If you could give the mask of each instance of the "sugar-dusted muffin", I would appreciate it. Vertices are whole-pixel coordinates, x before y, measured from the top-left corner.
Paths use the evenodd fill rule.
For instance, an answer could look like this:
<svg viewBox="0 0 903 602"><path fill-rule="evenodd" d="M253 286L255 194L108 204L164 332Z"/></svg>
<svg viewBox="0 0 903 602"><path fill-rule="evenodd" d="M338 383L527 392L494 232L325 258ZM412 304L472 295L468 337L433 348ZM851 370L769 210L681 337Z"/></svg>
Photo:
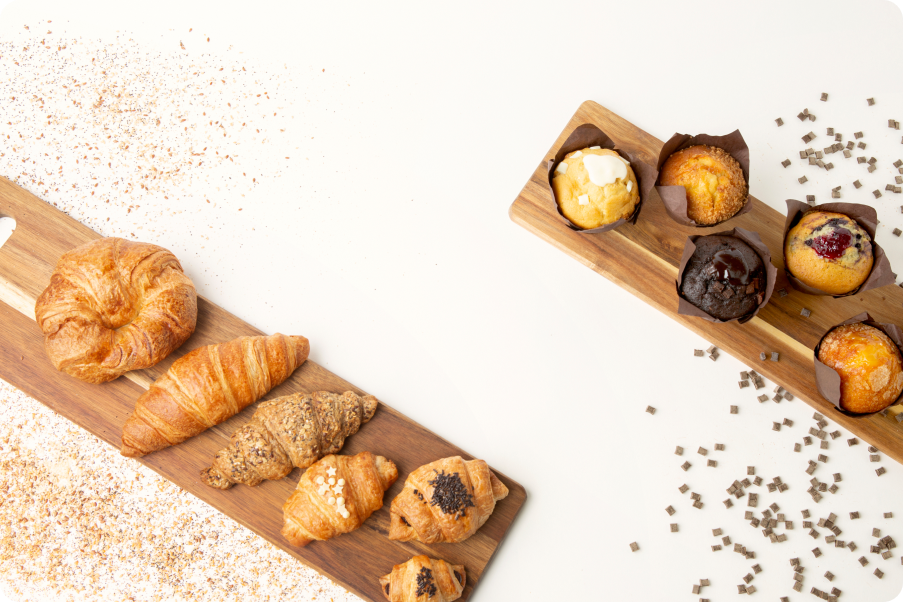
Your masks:
<svg viewBox="0 0 903 602"><path fill-rule="evenodd" d="M763 300L766 289L766 272L761 258L747 243L734 236L712 235L698 238L695 242L696 249L686 266L683 275L680 292L685 299L710 315L724 321L742 317L754 311Z"/></svg>
<svg viewBox="0 0 903 602"><path fill-rule="evenodd" d="M889 337L878 329L863 323L855 323L836 327L822 340L818 355L820 361L837 372L841 379L841 408L854 413L869 413L881 411L895 401L903 390L903 370L900 351Z"/></svg>
<svg viewBox="0 0 903 602"><path fill-rule="evenodd" d="M720 148L704 145L695 145L676 152L669 156L662 167L659 183L663 186L682 186L686 189L687 205L687 216L698 224L705 225L713 225L726 220L735 215L746 203L748 196L748 187L740 164L729 154Z"/></svg>
<svg viewBox="0 0 903 602"><path fill-rule="evenodd" d="M591 147L569 153L557 166L553 174L552 187L556 201L563 215L580 228L590 229L608 225L620 219L626 219L632 216L640 199L637 180L633 170L628 161L613 150Z"/></svg>
<svg viewBox="0 0 903 602"><path fill-rule="evenodd" d="M791 274L803 283L832 295L841 295L856 290L869 277L874 261L873 250L869 234L854 220L843 214L819 211L810 211L789 231L785 240L784 252L786 268Z"/></svg>

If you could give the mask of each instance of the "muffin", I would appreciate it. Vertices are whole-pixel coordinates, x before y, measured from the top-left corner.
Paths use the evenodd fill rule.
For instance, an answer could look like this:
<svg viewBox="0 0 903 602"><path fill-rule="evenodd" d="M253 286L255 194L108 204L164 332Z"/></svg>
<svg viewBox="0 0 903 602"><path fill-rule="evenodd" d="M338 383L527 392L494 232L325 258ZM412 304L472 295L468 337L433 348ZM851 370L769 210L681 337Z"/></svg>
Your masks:
<svg viewBox="0 0 903 602"><path fill-rule="evenodd" d="M698 238L695 242L696 249L685 268L680 287L680 294L688 301L711 316L723 321L740 318L756 310L763 300L766 289L766 272L762 259L747 243L733 236L713 235Z"/></svg>
<svg viewBox="0 0 903 602"><path fill-rule="evenodd" d="M729 154L720 148L704 145L695 145L671 154L662 167L659 183L662 186L682 186L686 189L687 207L687 216L699 225L713 225L731 218L743 207L748 198L748 187L740 164Z"/></svg>
<svg viewBox="0 0 903 602"><path fill-rule="evenodd" d="M574 224L583 229L592 229L613 223L620 219L628 219L633 215L640 200L638 185L635 174L628 161L612 150L595 147L591 147L568 153L555 169L552 180L552 188L561 213Z"/></svg>
<svg viewBox="0 0 903 602"><path fill-rule="evenodd" d="M903 390L903 370L900 351L890 338L881 330L863 323L855 323L836 327L822 340L817 358L840 375L841 383L840 408L855 413L870 413L880 411L892 404Z"/></svg>
<svg viewBox="0 0 903 602"><path fill-rule="evenodd" d="M832 295L840 295L852 292L862 285L869 275L873 266L874 258L870 236L857 222L843 214L819 211L812 211L805 214L798 224L789 231L785 240L784 251L786 269L802 283Z"/></svg>

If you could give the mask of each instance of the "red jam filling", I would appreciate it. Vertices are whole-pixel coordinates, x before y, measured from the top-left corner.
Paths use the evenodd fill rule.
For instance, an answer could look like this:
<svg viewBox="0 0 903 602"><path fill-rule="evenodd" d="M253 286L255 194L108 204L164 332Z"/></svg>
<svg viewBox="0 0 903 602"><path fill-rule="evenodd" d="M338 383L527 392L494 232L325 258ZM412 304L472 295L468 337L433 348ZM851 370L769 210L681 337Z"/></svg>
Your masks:
<svg viewBox="0 0 903 602"><path fill-rule="evenodd" d="M851 246L852 236L851 232L844 228L836 228L832 233L807 240L805 244L813 249L819 257L830 259L837 259L841 257L846 249Z"/></svg>

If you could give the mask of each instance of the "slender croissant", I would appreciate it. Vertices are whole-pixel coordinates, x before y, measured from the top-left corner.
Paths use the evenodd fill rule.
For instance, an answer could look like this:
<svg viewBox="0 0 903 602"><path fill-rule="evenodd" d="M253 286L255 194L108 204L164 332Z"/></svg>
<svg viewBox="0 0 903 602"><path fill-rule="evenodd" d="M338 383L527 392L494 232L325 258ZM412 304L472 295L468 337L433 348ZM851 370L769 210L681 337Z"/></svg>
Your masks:
<svg viewBox="0 0 903 602"><path fill-rule="evenodd" d="M177 444L233 416L289 377L309 356L309 342L305 337L275 334L271 336L242 337L223 344L200 347L180 358L137 400L135 409L123 427L121 455L137 457Z"/></svg>
<svg viewBox="0 0 903 602"><path fill-rule="evenodd" d="M376 456L369 452L363 452L353 456L328 455L309 467L301 477L296 489L283 506L284 524L281 534L294 546L305 546L314 540L326 540L356 530L369 516L383 506L383 493L397 480L398 472L394 463L381 456Z"/></svg>
<svg viewBox="0 0 903 602"><path fill-rule="evenodd" d="M407 541L415 540L430 544L442 542L454 543L466 540L482 526L493 512L496 502L508 496L508 488L490 471L486 462L482 460L465 461L460 457L456 456L439 460L418 468L407 477L402 492L392 501L389 539Z"/></svg>
<svg viewBox="0 0 903 602"><path fill-rule="evenodd" d="M395 565L390 574L380 577L379 582L386 598L391 602L414 602L425 600L432 602L451 602L460 598L466 583L466 573L463 565L451 565L443 560L432 559L423 554L412 558L403 564Z"/></svg>
<svg viewBox="0 0 903 602"><path fill-rule="evenodd" d="M325 455L336 453L341 449L346 438L356 433L362 424L368 422L374 415L379 401L373 396L361 396L349 391L341 395L327 392L308 394L298 393L264 402L259 405L250 422L232 434L229 446L217 452L212 465L201 472L201 480L211 487L229 490L236 482L254 487L265 479L278 480L288 475L294 467L306 468Z"/></svg>
<svg viewBox="0 0 903 602"><path fill-rule="evenodd" d="M170 251L155 245L111 237L91 241L65 253L57 263L48 285L36 302L35 317L45 339L45 349L55 368L87 382L100 383L112 380L129 371L153 366L181 345L195 331L197 312L196 289L177 259Z"/></svg>

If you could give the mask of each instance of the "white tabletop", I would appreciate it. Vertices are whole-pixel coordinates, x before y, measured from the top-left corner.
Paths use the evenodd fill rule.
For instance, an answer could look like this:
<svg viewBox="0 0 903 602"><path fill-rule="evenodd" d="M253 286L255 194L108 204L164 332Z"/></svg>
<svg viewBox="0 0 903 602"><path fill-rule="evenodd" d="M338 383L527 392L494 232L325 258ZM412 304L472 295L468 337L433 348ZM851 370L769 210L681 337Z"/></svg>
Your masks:
<svg viewBox="0 0 903 602"><path fill-rule="evenodd" d="M889 561L869 552L872 527L903 541L903 468L888 458L870 464L865 444L848 448L846 431L823 452L815 446L792 452L812 424L812 409L801 401L762 404L735 384L745 364L725 354L715 363L691 354L708 343L508 220L507 208L581 101L593 99L664 141L675 131L720 134L739 128L751 147L751 194L783 212L785 199L813 194L826 203L834 186L842 185L843 200L874 205L882 222L877 236L895 265L903 266L903 242L889 233L903 224L903 197L883 190L897 172L890 163L903 156L899 131L887 129L887 118L903 120L903 92L899 77L903 14L885 0L748 3L741 8L714 2L405 3L181 2L162 0L138 11L119 1L20 1L7 4L0 18L0 134L33 133L0 145L0 171L103 234L125 236L167 246L179 257L201 294L265 331L303 334L311 340L313 359L524 484L530 497L475 592L475 600L727 599L756 562L763 570L752 582L763 600L808 600L810 587L843 589L842 599L891 601L903 586L900 548ZM772 544L744 520L745 500L725 509L726 488L751 465L767 481L779 475L791 488L783 495L760 488L759 512L774 501L796 526L784 543ZM136 125L132 147L116 153L101 133L112 101L88 56L99 59L126 91L146 95L144 110L164 123ZM860 129L880 168L873 175L837 154L831 173L802 165L800 136L813 129L818 149L829 144L824 127L833 127L847 139ZM146 193L136 177L153 162L133 148L144 143L172 148L183 169L171 184L151 182ZM800 510L808 508L815 520L833 512L856 553L809 537ZM816 504L809 499L806 463L822 452L830 458L814 475L827 483L840 471L840 490ZM750 561L728 549L712 553L714 527L758 554ZM46 57L48 47L69 39L68 61L9 63L9 57ZM106 104L71 108L79 80L89 82ZM792 557L806 566L803 594L792 591ZM71 116L46 125L32 95L44 98L49 112ZM677 489L684 482L703 497L702 511ZM3 579L1 588L12 601L28 598L18 593ZM707 468L698 447L707 447L718 468ZM796 120L803 107L818 115L815 123ZM690 590L703 577L712 583L697 597ZM770 426L786 417L795 423L775 433Z"/></svg>

